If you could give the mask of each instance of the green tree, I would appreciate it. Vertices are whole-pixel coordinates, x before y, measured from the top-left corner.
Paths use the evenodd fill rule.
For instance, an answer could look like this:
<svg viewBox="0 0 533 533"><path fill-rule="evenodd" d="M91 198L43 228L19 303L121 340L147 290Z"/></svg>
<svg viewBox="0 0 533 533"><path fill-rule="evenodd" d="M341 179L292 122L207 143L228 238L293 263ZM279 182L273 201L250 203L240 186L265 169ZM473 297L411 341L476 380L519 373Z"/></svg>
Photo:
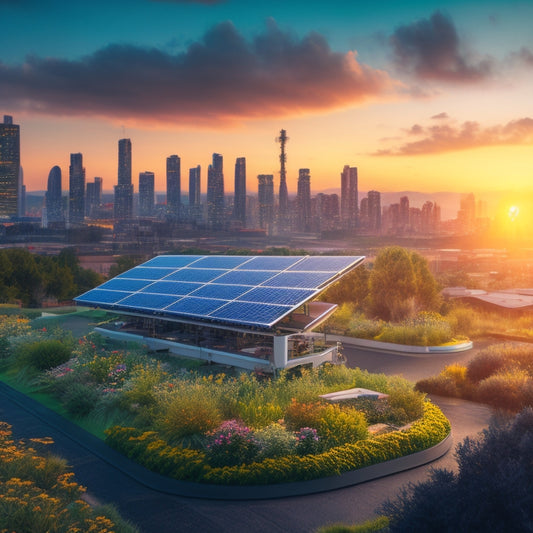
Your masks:
<svg viewBox="0 0 533 533"><path fill-rule="evenodd" d="M439 286L431 273L426 259L419 254L397 246L383 248L377 256L369 277L369 293L366 304L366 310L372 315L390 321L400 321L413 315L417 312L437 310L440 304Z"/></svg>
<svg viewBox="0 0 533 533"><path fill-rule="evenodd" d="M370 271L366 265L360 265L344 276L337 282L327 289L327 291L321 296L321 300L333 303L342 304L344 303L353 304L355 308L362 309L364 303L369 293L369 283Z"/></svg>
<svg viewBox="0 0 533 533"><path fill-rule="evenodd" d="M378 254L369 277L369 295L367 301L368 309L372 315L386 320L399 321L413 313L415 308L416 280L410 251L398 246L383 248Z"/></svg>
<svg viewBox="0 0 533 533"><path fill-rule="evenodd" d="M43 276L38 267L33 255L27 250L20 248L14 248L6 251L9 261L13 268L10 275L6 281L10 285L16 290L16 298L19 298L25 307L35 307L41 302L44 292L44 281Z"/></svg>

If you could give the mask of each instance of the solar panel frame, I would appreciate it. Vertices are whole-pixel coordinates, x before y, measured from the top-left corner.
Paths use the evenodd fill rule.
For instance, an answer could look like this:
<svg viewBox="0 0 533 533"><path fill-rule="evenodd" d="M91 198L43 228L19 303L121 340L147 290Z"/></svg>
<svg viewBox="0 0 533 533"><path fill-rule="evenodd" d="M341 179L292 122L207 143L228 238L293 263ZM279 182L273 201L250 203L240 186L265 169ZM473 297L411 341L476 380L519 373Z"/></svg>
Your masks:
<svg viewBox="0 0 533 533"><path fill-rule="evenodd" d="M106 282L102 285L76 298L79 303L127 311L154 312L168 317L191 318L196 320L270 328L284 317L318 294L341 274L360 263L364 258L357 256L164 256L156 257Z"/></svg>

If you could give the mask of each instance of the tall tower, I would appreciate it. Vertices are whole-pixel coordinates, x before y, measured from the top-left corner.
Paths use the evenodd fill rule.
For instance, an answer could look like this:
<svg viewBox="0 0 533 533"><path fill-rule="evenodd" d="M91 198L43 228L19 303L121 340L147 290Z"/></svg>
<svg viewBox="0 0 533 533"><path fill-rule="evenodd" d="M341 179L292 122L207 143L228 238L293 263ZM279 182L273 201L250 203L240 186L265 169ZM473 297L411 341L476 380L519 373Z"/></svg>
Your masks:
<svg viewBox="0 0 533 533"><path fill-rule="evenodd" d="M20 191L21 187L20 146L20 129L19 125L15 125L11 116L5 115L2 123L0 123L0 217L6 217L17 216L19 212Z"/></svg>
<svg viewBox="0 0 533 533"><path fill-rule="evenodd" d="M367 193L368 201L368 210L369 230L380 233L381 227L381 197L380 192L371 190Z"/></svg>
<svg viewBox="0 0 533 533"><path fill-rule="evenodd" d="M177 217L179 214L181 203L181 161L179 155L172 155L167 158L166 172L167 188L167 213L173 217Z"/></svg>
<svg viewBox="0 0 533 533"><path fill-rule="evenodd" d="M311 203L310 180L310 173L309 169L299 169L298 187L297 194L298 222L298 230L306 232L310 230L311 224Z"/></svg>
<svg viewBox="0 0 533 533"><path fill-rule="evenodd" d="M200 165L189 169L189 217L192 221L199 222L202 218L201 193L201 168Z"/></svg>
<svg viewBox="0 0 533 533"><path fill-rule="evenodd" d="M280 158L280 174L279 197L279 216L283 219L287 217L288 213L288 193L286 179L286 156L285 147L286 143L289 139L286 134L286 130L282 129L279 136L275 141L280 143L281 150L279 160Z"/></svg>
<svg viewBox="0 0 533 533"><path fill-rule="evenodd" d="M208 169L207 199L208 217L208 225L210 229L215 230L223 229L225 225L224 214L225 203L224 194L223 158L221 154L214 153L212 157L212 163Z"/></svg>
<svg viewBox="0 0 533 533"><path fill-rule="evenodd" d="M70 156L69 179L69 224L74 225L83 223L85 212L85 169L83 166L83 157L81 153L72 153Z"/></svg>
<svg viewBox="0 0 533 533"><path fill-rule="evenodd" d="M233 218L241 223L243 229L246 225L246 160L244 157L236 158L235 169L234 196L234 205Z"/></svg>
<svg viewBox="0 0 533 533"><path fill-rule="evenodd" d="M343 227L347 229L352 229L357 226L358 212L358 172L357 167L350 167L349 165L345 165L341 174L341 215Z"/></svg>
<svg viewBox="0 0 533 533"><path fill-rule="evenodd" d="M48 178L46 195L45 198L45 203L47 215L47 220L49 224L57 224L63 222L62 203L62 176L60 166L54 166L50 171Z"/></svg>
<svg viewBox="0 0 533 533"><path fill-rule="evenodd" d="M116 219L128 219L132 217L133 213L133 195L132 172L132 145L130 139L121 139L118 143L118 184L115 188L114 215Z"/></svg>
<svg viewBox="0 0 533 533"><path fill-rule="evenodd" d="M259 214L259 223L261 228L264 229L270 230L274 220L274 198L273 175L258 175L258 192Z"/></svg>
<svg viewBox="0 0 533 533"><path fill-rule="evenodd" d="M155 177L153 172L144 171L139 174L139 215L148 217L153 215L155 203Z"/></svg>

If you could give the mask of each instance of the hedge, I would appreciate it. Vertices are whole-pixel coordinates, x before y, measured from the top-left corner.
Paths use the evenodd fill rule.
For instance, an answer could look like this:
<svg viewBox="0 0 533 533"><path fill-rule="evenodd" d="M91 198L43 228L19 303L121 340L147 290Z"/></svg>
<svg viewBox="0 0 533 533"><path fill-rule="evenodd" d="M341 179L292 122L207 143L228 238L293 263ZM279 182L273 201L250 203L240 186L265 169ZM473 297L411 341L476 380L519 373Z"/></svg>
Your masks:
<svg viewBox="0 0 533 533"><path fill-rule="evenodd" d="M290 455L278 458L269 458L259 462L229 467L212 467L207 464L204 452L169 445L153 431L143 431L133 428L115 426L106 430L106 442L113 448L142 465L158 473L181 480L215 484L238 485L254 485L283 483L315 479L336 475L407 455L432 447L442 441L450 433L450 423L438 407L426 401L422 418L415 422L407 429L377 436L353 443L333 448L321 454L304 456Z"/></svg>

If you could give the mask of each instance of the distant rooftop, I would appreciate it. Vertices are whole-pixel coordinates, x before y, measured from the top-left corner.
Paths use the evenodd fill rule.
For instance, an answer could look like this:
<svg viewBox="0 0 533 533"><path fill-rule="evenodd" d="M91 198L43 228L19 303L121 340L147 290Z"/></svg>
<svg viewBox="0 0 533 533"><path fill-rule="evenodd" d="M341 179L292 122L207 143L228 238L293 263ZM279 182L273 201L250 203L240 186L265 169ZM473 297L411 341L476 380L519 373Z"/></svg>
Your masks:
<svg viewBox="0 0 533 533"><path fill-rule="evenodd" d="M510 289L503 291L496 291L490 292L482 290L474 290L463 287L451 287L443 290L443 296L450 298L477 301L487 303L491 305L507 309L526 309L530 307L533 309L533 289Z"/></svg>

